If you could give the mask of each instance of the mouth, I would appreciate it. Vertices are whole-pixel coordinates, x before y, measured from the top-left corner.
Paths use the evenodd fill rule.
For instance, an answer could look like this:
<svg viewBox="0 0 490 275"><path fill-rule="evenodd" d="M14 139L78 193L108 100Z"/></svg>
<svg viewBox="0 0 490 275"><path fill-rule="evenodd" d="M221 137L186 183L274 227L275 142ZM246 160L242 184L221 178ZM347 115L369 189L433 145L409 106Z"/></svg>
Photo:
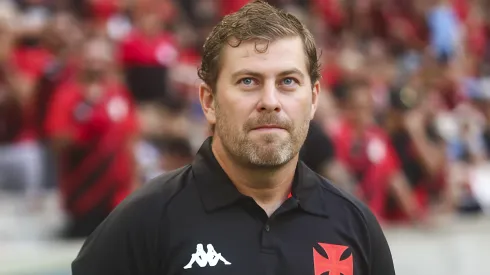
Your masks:
<svg viewBox="0 0 490 275"><path fill-rule="evenodd" d="M278 125L272 124L266 124L268 125L263 125L253 128L252 130L266 131L267 130L285 130L285 128Z"/></svg>

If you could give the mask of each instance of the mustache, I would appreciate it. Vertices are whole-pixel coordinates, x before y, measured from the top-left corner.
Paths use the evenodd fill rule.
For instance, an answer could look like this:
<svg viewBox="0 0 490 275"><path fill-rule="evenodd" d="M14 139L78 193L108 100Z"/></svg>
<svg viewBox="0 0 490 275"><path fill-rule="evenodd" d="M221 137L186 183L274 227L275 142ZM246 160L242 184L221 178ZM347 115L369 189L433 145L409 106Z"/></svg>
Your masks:
<svg viewBox="0 0 490 275"><path fill-rule="evenodd" d="M262 115L259 117L252 119L249 120L245 123L244 128L247 131L249 131L262 126L267 125L275 125L286 130L290 130L293 126L291 121L288 119L282 118L276 115L272 114L265 114L267 115Z"/></svg>

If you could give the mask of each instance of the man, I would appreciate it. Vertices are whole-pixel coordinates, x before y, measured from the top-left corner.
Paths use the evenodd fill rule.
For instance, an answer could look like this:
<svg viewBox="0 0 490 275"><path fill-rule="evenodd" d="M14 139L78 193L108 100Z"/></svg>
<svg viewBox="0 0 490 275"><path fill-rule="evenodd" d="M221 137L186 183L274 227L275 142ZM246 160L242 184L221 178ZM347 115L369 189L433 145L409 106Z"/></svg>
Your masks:
<svg viewBox="0 0 490 275"><path fill-rule="evenodd" d="M385 127L398 158L400 167L404 174L418 206L422 212L428 213L430 206L437 202L446 209L450 210L450 194L445 183L446 163L446 155L445 142L438 133L433 121L430 101L429 97L423 97L421 92L414 87L407 86L400 88L394 88L390 93L391 106L389 110ZM403 210L399 202L395 201L391 193L386 210L386 218L392 221L401 222L405 221L409 218Z"/></svg>
<svg viewBox="0 0 490 275"><path fill-rule="evenodd" d="M207 119L214 129L213 137L205 141L192 164L158 178L121 204L88 239L72 266L73 274L146 274L303 274L320 275L328 272L332 275L395 274L389 248L382 232L372 213L362 204L343 193L298 161L298 154L307 134L309 123L316 110L319 91L317 53L312 35L294 16L282 12L262 1L254 1L233 14L227 16L215 27L205 43L203 59L199 75L204 81L199 90L201 103ZM196 252L197 243L208 247L206 263L187 265L196 254L202 259L203 251ZM223 257L215 266L210 257L218 253Z"/></svg>
<svg viewBox="0 0 490 275"><path fill-rule="evenodd" d="M40 140L45 141L46 135L44 127L49 105L53 98L55 91L64 83L75 77L76 71L76 64L74 51L83 37L77 21L70 14L64 13L60 13L51 18L44 30L42 38L42 43L44 47L50 54L51 58L45 62L40 70L35 89L35 105L34 109L36 129L37 134Z"/></svg>
<svg viewBox="0 0 490 275"><path fill-rule="evenodd" d="M154 5L148 5L140 4L135 10L135 26L131 32L122 42L119 51L119 58L122 65L126 82L129 87L130 91L138 104L142 104L151 103L156 101L165 103L165 100L170 96L168 78L168 68L174 64L178 56L175 39L168 33L163 30L163 19ZM153 3L158 3L161 1L154 1Z"/></svg>
<svg viewBox="0 0 490 275"><path fill-rule="evenodd" d="M83 37L77 21L69 13L61 12L52 17L47 23L43 31L41 43L43 47L49 54L50 58L43 63L35 83L31 107L32 121L36 135L43 149L44 177L43 184L45 188L51 188L57 185L58 181L55 160L55 155L49 146L49 141L45 131L45 127L49 106L53 99L54 94L57 89L76 75L76 64L74 51L81 41ZM25 60L28 64L29 57Z"/></svg>
<svg viewBox="0 0 490 275"><path fill-rule="evenodd" d="M388 134L374 123L375 119L373 98L370 89L370 84L362 80L356 80L348 85L341 105L345 115L345 119L333 136L337 156L341 162L359 182L356 194L369 205L370 209L379 217L384 217L384 212L389 192L393 193L404 212L413 221L421 220L421 215L400 165L396 152L391 143Z"/></svg>
<svg viewBox="0 0 490 275"><path fill-rule="evenodd" d="M63 236L69 238L87 237L132 190L137 180L135 160L133 148L137 133L136 117L131 99L120 83L110 73L112 58L110 47L103 38L87 41L83 48L83 63L79 73L79 79L69 81L60 87L55 94L47 115L46 132L52 147L58 157L61 175L60 191L65 210L70 218L69 223Z"/></svg>
<svg viewBox="0 0 490 275"><path fill-rule="evenodd" d="M42 164L42 151L37 141L33 130L31 100L33 92L33 78L30 74L15 57L16 45L19 39L18 34L5 18L0 17L0 187L15 190L25 190L29 209L36 208L40 193L40 183L39 179L43 177Z"/></svg>

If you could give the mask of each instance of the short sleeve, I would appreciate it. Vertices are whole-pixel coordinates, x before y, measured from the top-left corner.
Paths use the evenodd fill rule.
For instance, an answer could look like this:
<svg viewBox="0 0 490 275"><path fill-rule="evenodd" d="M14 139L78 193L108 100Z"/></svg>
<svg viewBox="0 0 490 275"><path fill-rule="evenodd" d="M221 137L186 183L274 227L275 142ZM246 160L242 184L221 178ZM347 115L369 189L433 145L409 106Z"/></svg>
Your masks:
<svg viewBox="0 0 490 275"><path fill-rule="evenodd" d="M386 275L396 275L395 271L392 254L387 240L381 227L378 221L371 211L363 204L361 208L365 219L367 228L369 236L370 248L370 272L367 274L373 275L377 275L381 274Z"/></svg>
<svg viewBox="0 0 490 275"><path fill-rule="evenodd" d="M370 274L373 275L381 274L386 275L395 275L395 270L391 251L388 243L380 225L373 215L369 215L368 220L368 226L371 242L371 270Z"/></svg>

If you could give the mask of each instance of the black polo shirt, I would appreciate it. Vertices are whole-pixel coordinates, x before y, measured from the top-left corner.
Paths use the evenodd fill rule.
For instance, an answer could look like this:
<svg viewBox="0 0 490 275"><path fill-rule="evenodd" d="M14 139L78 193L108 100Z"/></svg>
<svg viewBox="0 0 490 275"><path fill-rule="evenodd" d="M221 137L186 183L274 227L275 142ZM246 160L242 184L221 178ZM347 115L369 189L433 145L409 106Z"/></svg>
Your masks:
<svg viewBox="0 0 490 275"><path fill-rule="evenodd" d="M87 240L72 265L73 275L209 275L248 275L252 274L299 275L390 275L395 274L390 250L381 229L372 213L359 201L340 191L301 162L298 164L290 198L269 218L253 199L239 193L211 153L211 137L202 146L192 164L157 178L122 202L113 212L93 233Z"/></svg>

